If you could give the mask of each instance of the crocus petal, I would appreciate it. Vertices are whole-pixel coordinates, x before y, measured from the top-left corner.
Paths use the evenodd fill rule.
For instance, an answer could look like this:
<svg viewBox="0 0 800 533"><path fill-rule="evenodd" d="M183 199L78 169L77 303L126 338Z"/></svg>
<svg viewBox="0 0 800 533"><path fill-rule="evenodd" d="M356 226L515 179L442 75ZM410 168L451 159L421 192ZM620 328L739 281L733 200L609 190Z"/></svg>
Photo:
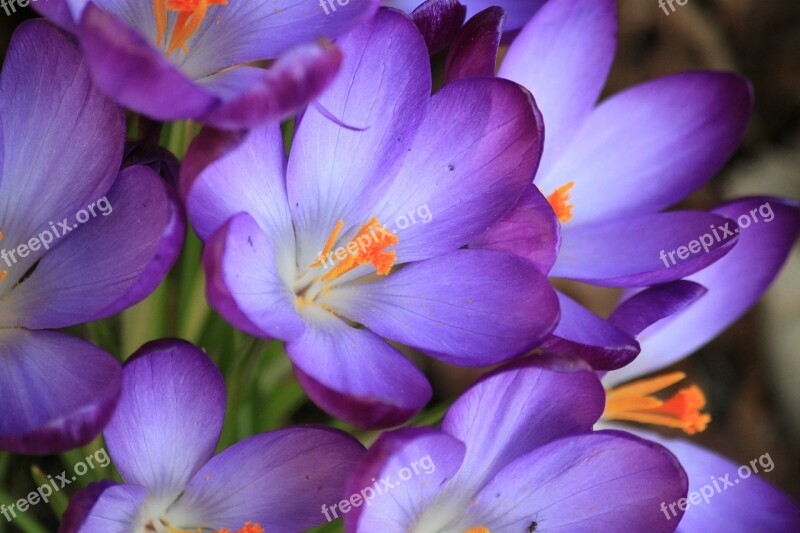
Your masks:
<svg viewBox="0 0 800 533"><path fill-rule="evenodd" d="M92 73L92 77L97 86L124 106L159 120L200 119L219 104L219 99L203 89L175 66L140 34L109 13L89 3L84 10L77 33Z"/></svg>
<svg viewBox="0 0 800 533"><path fill-rule="evenodd" d="M338 220L345 220L344 238L349 230L355 232L374 215L374 204L385 190L386 183L394 177L407 154L426 109L431 87L430 65L424 41L413 23L402 13L381 9L374 19L355 30L338 42L345 59L336 80L318 100L319 104L344 124L359 128L353 131L333 122L316 108L307 108L297 129L287 170L287 188L299 245L298 264L311 264L321 250Z"/></svg>
<svg viewBox="0 0 800 533"><path fill-rule="evenodd" d="M676 501L686 495L688 481L676 458L665 448L627 433L615 431L601 431L589 434L567 437L547 444L518 459L503 470L482 490L464 520L470 517L475 521L471 526L482 525L495 533L523 532L534 520L547 529L606 531L666 531L671 529L659 507L662 502Z"/></svg>
<svg viewBox="0 0 800 533"><path fill-rule="evenodd" d="M631 365L609 374L605 379L612 385L668 366L699 349L738 319L761 298L780 270L800 232L800 206L794 202L778 198L758 197L737 200L717 207L713 213L743 222L738 243L728 255L688 279L707 288L708 292L684 312L657 323L644 331L638 337L643 351ZM749 226L744 228L745 215L749 220ZM753 224L751 216L760 221ZM766 222L771 211L773 218Z"/></svg>
<svg viewBox="0 0 800 533"><path fill-rule="evenodd" d="M498 76L518 82L533 93L545 119L547 131L547 139L539 176L546 174L563 152L578 129L593 109L604 85L614 57L617 29L616 7L614 0L551 0L544 5L518 35L510 47L499 70ZM539 186L549 195L551 183L545 182ZM508 29L512 29L513 23L509 15ZM594 164L589 168L595 172Z"/></svg>
<svg viewBox="0 0 800 533"><path fill-rule="evenodd" d="M735 222L718 214L690 211L677 211L637 216L589 224L562 230L562 243L557 262L549 275L579 280L596 285L618 287L638 287L673 281L687 276L710 265L732 250L740 235ZM727 228L730 235L724 235L723 228Z"/></svg>
<svg viewBox="0 0 800 533"><path fill-rule="evenodd" d="M508 25L507 29L510 31L520 29L537 11L547 0L460 0L461 3L467 7L467 18L471 18L480 12L499 4L508 14ZM384 5L390 6L410 13L423 1L419 0L384 0Z"/></svg>
<svg viewBox="0 0 800 533"><path fill-rule="evenodd" d="M249 213L267 234L273 242L286 242L291 249L295 245L284 180L286 161L284 145L279 125L274 123L253 130L245 137L205 128L191 144L181 170L181 190L193 228L201 239L206 240L231 217L241 212Z"/></svg>
<svg viewBox="0 0 800 533"><path fill-rule="evenodd" d="M776 466L768 452L741 467L713 452L684 439L668 439L652 433L636 431L638 435L661 444L675 454L688 476L690 502L676 531L688 533L693 532L721 533L733 531L800 531L800 509L790 498L754 472L769 472ZM674 526L674 516L671 511L663 512ZM692 496L695 492L702 498ZM674 501L669 499L668 506Z"/></svg>
<svg viewBox="0 0 800 533"><path fill-rule="evenodd" d="M63 33L43 21L32 21L24 24L14 33L0 77L0 129L4 130L2 184L0 191L0 228L4 236L2 245L14 248L50 228L49 223L73 216L79 210L100 197L109 189L119 169L124 143L124 121L120 109L94 89L78 49ZM14 264L3 283L7 290L47 251L40 248Z"/></svg>
<svg viewBox="0 0 800 533"><path fill-rule="evenodd" d="M551 207L538 189L531 184L519 199L516 205L497 222L471 243L471 247L488 249L507 252L528 259L544 274L548 273L555 263L560 245L560 225Z"/></svg>
<svg viewBox="0 0 800 533"><path fill-rule="evenodd" d="M458 470L465 455L465 447L463 443L439 431L427 428L408 428L382 434L370 448L366 455L348 479L345 496L358 495L368 504L355 507L344 516L345 528L349 533L376 531L411 531L416 519L439 493L447 481L453 477Z"/></svg>
<svg viewBox="0 0 800 533"><path fill-rule="evenodd" d="M212 237L204 250L203 263L207 278L207 295L209 303L229 322L237 327L254 335L290 340L301 334L305 325L295 309L296 297L279 275L279 261L292 261L293 255L286 252L288 243L272 242L249 213L241 213L229 219ZM282 247L275 251L275 245Z"/></svg>
<svg viewBox="0 0 800 533"><path fill-rule="evenodd" d="M651 287L634 295L617 306L607 321L632 336L636 336L653 324L664 318L680 313L708 292L706 288L699 284L685 280L681 280L661 285Z"/></svg>
<svg viewBox="0 0 800 533"><path fill-rule="evenodd" d="M424 37L430 54L434 54L442 50L453 41L464 22L466 14L466 8L457 0L427 0L411 13L412 19Z"/></svg>
<svg viewBox="0 0 800 533"><path fill-rule="evenodd" d="M742 137L751 112L753 95L748 81L734 74L710 72L696 72L673 75L640 85L614 96L600 105L585 122L568 147L568 154L537 177L537 184L545 194L571 181L575 183L570 191L574 217L567 224L576 224L658 211L683 199L713 176L733 153ZM571 102L559 95L562 102ZM551 130L547 122L549 141Z"/></svg>
<svg viewBox="0 0 800 533"><path fill-rule="evenodd" d="M519 355L538 344L555 326L558 319L557 298L547 279L530 263L513 255L485 250L458 250L449 254L408 265L384 279L345 285L320 296L320 302L331 306L351 320L363 324L380 335L421 350L445 361L464 366L482 366L499 363Z"/></svg>
<svg viewBox="0 0 800 533"><path fill-rule="evenodd" d="M464 246L477 237L509 211L528 188L536 171L544 137L541 117L531 96L516 84L504 80L489 78L465 78L446 85L432 97L430 109L421 126L404 166L383 198L378 217L394 231L399 228L399 242L395 247L399 262L415 261L436 256ZM402 225L419 206L427 206L432 216L428 222L412 224L405 230Z"/></svg>
<svg viewBox="0 0 800 533"><path fill-rule="evenodd" d="M560 355L579 357L585 360L596 370L606 370L619 368L631 362L640 351L639 343L629 334L593 313L562 293L557 293L561 312L561 319L549 338L540 346L546 351Z"/></svg>
<svg viewBox="0 0 800 533"><path fill-rule="evenodd" d="M305 391L315 403L330 413L360 427L374 428L398 425L406 421L427 403L432 394L431 387L421 372L398 351L370 331L351 327L336 317L310 325L302 336L286 344L286 350L296 367L297 376Z"/></svg>
<svg viewBox="0 0 800 533"><path fill-rule="evenodd" d="M95 502L79 523L74 526L70 523L66 526L62 525L58 533L129 533L135 530L141 510L148 496L148 491L143 487L132 485L112 485L98 487L91 486L77 494L73 499L95 498ZM84 494L88 491L95 492L102 490L101 494ZM70 509L74 505L71 500Z"/></svg>
<svg viewBox="0 0 800 533"><path fill-rule="evenodd" d="M161 340L146 344L125 364L123 375L123 392L116 412L104 433L109 452L120 474L126 482L145 487L156 497L177 496L200 467L212 457L221 431L225 412L225 386L221 374L206 354L187 342L175 340Z"/></svg>
<svg viewBox="0 0 800 533"><path fill-rule="evenodd" d="M461 29L451 47L446 58L444 79L446 84L461 78L475 76L494 76L498 51L503 30L506 20L506 12L500 7L490 7L471 18Z"/></svg>
<svg viewBox="0 0 800 533"><path fill-rule="evenodd" d="M302 43L310 43L320 38L333 39L360 25L374 15L380 0L350 0L345 4L334 2L323 5L318 1L283 2L280 6L271 0L248 2L229 2L210 11L193 39L188 42L190 53L182 60L182 68L194 78L200 78L230 67L259 60L275 58Z"/></svg>
<svg viewBox="0 0 800 533"><path fill-rule="evenodd" d="M85 445L96 437L112 416L119 396L122 379L120 365L113 357L88 342L56 332L18 329L2 329L0 333L0 358L4 363L0 368L0 394L3 398L4 414L0 419L0 449L27 454L52 454Z"/></svg>
<svg viewBox="0 0 800 533"><path fill-rule="evenodd" d="M20 285L11 291L5 302L13 324L35 329L58 328L99 319L116 313L140 301L157 287L179 254L184 234L183 213L176 196L154 171L142 165L124 169L105 199L103 211L92 202L92 210L97 215L70 233L62 237L63 241L44 256L33 273Z"/></svg>
<svg viewBox="0 0 800 533"><path fill-rule="evenodd" d="M336 75L342 60L341 51L329 44L315 43L299 47L282 56L267 69L243 67L219 73L197 81L204 87L216 93L223 101L222 105L202 119L204 123L223 129L244 129L283 119L296 110L308 104L328 86ZM310 2L300 2L304 5Z"/></svg>
<svg viewBox="0 0 800 533"><path fill-rule="evenodd" d="M588 365L580 360L541 355L499 369L483 378L462 395L449 409L442 423L442 430L467 444L467 454L455 482L465 492L479 489L510 462L550 441L575 432L589 431L600 416L604 406L605 394L598 378Z"/></svg>
<svg viewBox="0 0 800 533"><path fill-rule="evenodd" d="M247 522L257 522L267 531L302 531L327 522L321 510L322 504L338 502L343 493L347 476L355 467L364 454L364 448L355 438L339 430L319 427L301 427L276 430L249 438L230 447L209 461L193 478L175 507L175 514L181 514L183 510L197 522L213 529L240 528Z"/></svg>
<svg viewBox="0 0 800 533"><path fill-rule="evenodd" d="M85 488L78 491L69 499L69 504L62 517L59 527L58 533L77 533L98 500L106 490L120 485L111 481L106 480L98 482L92 483Z"/></svg>

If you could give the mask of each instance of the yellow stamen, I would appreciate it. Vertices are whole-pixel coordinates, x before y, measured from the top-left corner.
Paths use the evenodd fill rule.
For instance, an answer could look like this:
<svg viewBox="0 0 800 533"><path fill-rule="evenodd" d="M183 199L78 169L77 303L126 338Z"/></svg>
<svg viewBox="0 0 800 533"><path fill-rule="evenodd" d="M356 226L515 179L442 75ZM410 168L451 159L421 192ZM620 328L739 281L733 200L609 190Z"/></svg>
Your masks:
<svg viewBox="0 0 800 533"><path fill-rule="evenodd" d="M573 209L574 205L569 203L571 197L569 192L574 185L574 181L571 181L558 188L546 198L553 209L559 221L566 222L573 218Z"/></svg>
<svg viewBox="0 0 800 533"><path fill-rule="evenodd" d="M472 528L465 531L464 533L491 533L489 529L483 526L477 526L479 527Z"/></svg>
<svg viewBox="0 0 800 533"><path fill-rule="evenodd" d="M8 273L8 271L7 270L3 270L0 274L0 282L1 282L7 277ZM0 240L2 240L4 236L3 232L1 230L0 232Z"/></svg>
<svg viewBox="0 0 800 533"><path fill-rule="evenodd" d="M263 528L257 523L247 522L243 528L233 533L265 533ZM217 532L218 533L231 533L231 529L230 528L224 529Z"/></svg>
<svg viewBox="0 0 800 533"><path fill-rule="evenodd" d="M322 277L321 281L325 282L337 279L348 272L364 264L372 264L376 269L376 273L380 275L388 275L396 260L396 251L386 251L384 249L399 243L398 236L381 225L377 217L373 217L360 229L356 235L343 249L347 254L333 269ZM309 267L320 267L324 262L325 258L330 252L343 225L341 219L337 224L327 242L321 258Z"/></svg>
<svg viewBox="0 0 800 533"><path fill-rule="evenodd" d="M168 533L204 533L208 529L200 527L190 530L186 530L178 528L172 527L167 521L162 518L160 521L167 529ZM235 532L233 533L265 533L264 529L257 523L247 522L243 527ZM216 531L218 533L231 533L231 527ZM156 531L150 523L149 527Z"/></svg>
<svg viewBox="0 0 800 533"><path fill-rule="evenodd" d="M665 400L660 400L652 395L683 380L687 376L682 372L675 372L664 375L641 380L607 391L607 399L603 417L608 420L623 420L647 424L659 425L679 429L690 435L705 430L711 419L710 415L700 411L706 406L706 399L701 389L695 385L684 388Z"/></svg>

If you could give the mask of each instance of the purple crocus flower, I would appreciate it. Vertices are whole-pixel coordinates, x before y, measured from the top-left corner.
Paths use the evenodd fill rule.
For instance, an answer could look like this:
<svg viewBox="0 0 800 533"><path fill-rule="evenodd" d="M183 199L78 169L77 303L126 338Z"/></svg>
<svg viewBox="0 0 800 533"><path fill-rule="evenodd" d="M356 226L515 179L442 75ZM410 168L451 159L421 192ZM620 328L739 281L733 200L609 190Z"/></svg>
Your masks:
<svg viewBox="0 0 800 533"><path fill-rule="evenodd" d="M495 6L502 8L506 14L506 28L509 32L521 29L547 0L459 0L459 3L466 7L468 18L488 8ZM429 0L425 2L418 0L384 0L382 4L411 13L422 5L441 0Z"/></svg>
<svg viewBox="0 0 800 533"><path fill-rule="evenodd" d="M0 448L19 453L54 453L88 443L99 432L111 416L120 391L120 364L109 354L87 342L52 330L108 317L140 301L158 285L178 255L184 234L183 215L176 197L155 172L144 166L131 166L120 171L124 142L124 120L121 110L93 87L86 65L72 40L43 21L23 23L12 37L0 79L0 204L2 317L0 321L0 393L5 411L0 419Z"/></svg>
<svg viewBox="0 0 800 533"><path fill-rule="evenodd" d="M350 0L344 3L306 0L120 0L49 0L33 4L42 14L77 36L85 53L93 77L98 87L126 107L159 120L195 119L222 128L243 128L281 118L309 103L335 76L341 61L341 53L323 38L334 39L373 14L379 0ZM268 70L254 66L253 61L277 59Z"/></svg>
<svg viewBox="0 0 800 533"><path fill-rule="evenodd" d="M639 287L672 282L692 274L713 263L733 248L738 238L737 225L722 214L691 211L662 212L708 181L733 153L743 133L751 111L752 95L748 82L735 74L711 72L681 73L638 85L597 104L613 59L616 44L617 18L614 0L549 0L531 19L509 47L497 75L520 83L532 92L542 111L547 137L535 181L560 220L560 248L547 274L599 286ZM573 355L576 349L598 369L620 368L639 352L638 343L621 329L603 321L564 294L559 294L562 318L552 336L542 346L551 351ZM469 21L450 50L445 77L448 82L493 74L503 20L500 9L487 9ZM531 196L479 239L479 244L528 256L527 242L540 231L538 221L530 216L540 199ZM709 231L709 227L729 230L693 254L675 253Z"/></svg>
<svg viewBox="0 0 800 533"><path fill-rule="evenodd" d="M674 456L661 446L620 431L590 431L603 410L604 394L598 377L584 361L544 355L535 359L506 366L486 376L460 397L446 413L440 431L427 428L403 429L381 435L349 479L344 497L352 502L357 494L366 505L353 506L343 515L347 532L485 533L530 532L541 530L590 531L666 531L658 503L685 496L687 488L686 476Z"/></svg>
<svg viewBox="0 0 800 533"><path fill-rule="evenodd" d="M423 374L384 338L415 348L449 363L466 366L492 365L525 353L551 331L559 315L554 291L533 263L505 252L461 249L510 209L522 194L534 193L531 183L541 144L539 115L529 95L511 81L471 78L450 85L431 97L431 72L424 40L409 18L395 10L381 10L374 19L340 41L345 58L341 74L319 102L357 132L333 123L313 107L299 121L288 161L277 125L256 130L237 144L208 130L190 148L182 173L182 192L196 233L207 241L204 257L209 301L229 322L252 334L283 339L301 384L312 399L331 414L365 427L390 426L407 420L429 400L432 391ZM543 223L541 250L555 250L555 218L546 203L541 211ZM208 165L209 153L220 157Z"/></svg>
<svg viewBox="0 0 800 533"><path fill-rule="evenodd" d="M342 431L321 427L293 427L262 433L235 444L215 457L214 452L223 426L226 392L223 377L208 356L191 344L176 340L161 340L144 345L126 364L123 371L123 390L118 409L104 433L108 451L125 483L121 484L106 482L91 485L74 496L61 527L61 533L117 533L148 532L169 533L208 531L271 532L275 533L300 531L326 522L319 507L342 493L346 476L363 456L364 449L358 441Z"/></svg>
<svg viewBox="0 0 800 533"><path fill-rule="evenodd" d="M663 376L645 377L666 367L689 355L711 340L740 317L758 301L779 272L800 232L800 206L795 202L773 197L755 197L732 201L717 207L714 211L739 222L742 229L738 243L731 253L705 269L689 277L690 281L705 287L705 293L680 312L637 333L643 350L632 364L607 374L603 380L609 391L609 400L604 417L609 422L628 421L680 428L690 433L709 422L706 414L699 427L694 423L703 415L682 400L695 397L694 406L706 403L697 386L682 389L670 400L653 402L661 386L669 383ZM669 438L634 429L641 436L663 444L677 456L689 476L690 492L705 493L703 501L691 503L678 527L681 532L718 532L738 530L759 531L794 531L800 529L800 510L788 497L764 480L744 471L741 475L738 465L686 440ZM636 313L636 304L629 304L638 294L622 303L623 313ZM677 519L668 508L663 521L675 524ZM649 388L648 393L632 395L631 391L642 391ZM670 403L679 410L663 408ZM628 394L622 403L620 393Z"/></svg>

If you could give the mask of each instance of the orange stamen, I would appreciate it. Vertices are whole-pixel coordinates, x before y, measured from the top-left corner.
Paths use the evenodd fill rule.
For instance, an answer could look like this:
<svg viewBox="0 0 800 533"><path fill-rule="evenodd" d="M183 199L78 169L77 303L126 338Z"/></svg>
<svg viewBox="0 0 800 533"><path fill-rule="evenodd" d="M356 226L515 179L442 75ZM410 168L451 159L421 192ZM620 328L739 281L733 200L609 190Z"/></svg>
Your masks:
<svg viewBox="0 0 800 533"><path fill-rule="evenodd" d="M154 12L157 30L156 45L160 47L165 35L167 24L167 9L166 0L153 0Z"/></svg>
<svg viewBox="0 0 800 533"><path fill-rule="evenodd" d="M200 27L211 5L226 5L228 0L153 0L154 12L157 30L156 45L161 46L166 33L168 22L168 10L178 13L172 32L166 54L170 55L178 49L182 49L188 53L188 41Z"/></svg>
<svg viewBox="0 0 800 533"><path fill-rule="evenodd" d="M384 249L399 243L398 237L380 224L377 217L373 217L361 228L353 239L343 248L347 253L346 257L339 262L333 269L320 279L324 282L334 280L361 265L372 264L376 269L378 275L388 275L396 260L396 251L386 251ZM314 267L320 266L324 262L324 258L330 251L343 225L343 221L338 222L326 244L325 250L322 255L322 259L309 266Z"/></svg>
<svg viewBox="0 0 800 533"><path fill-rule="evenodd" d="M706 399L701 389L695 385L684 388L665 400L660 400L652 395L683 380L686 376L681 372L674 372L669 374L641 380L607 391L607 399L603 417L608 420L623 420L663 426L680 429L690 435L705 430L711 419L710 415L700 411L706 406Z"/></svg>
<svg viewBox="0 0 800 533"><path fill-rule="evenodd" d="M553 209L559 221L566 222L573 218L573 209L574 205L569 203L571 197L569 192L574 185L574 181L571 181L558 188L546 198Z"/></svg>
<svg viewBox="0 0 800 533"><path fill-rule="evenodd" d="M265 533L263 528L257 523L247 522L243 528L233 533ZM231 533L231 528L221 530L217 533Z"/></svg>
<svg viewBox="0 0 800 533"><path fill-rule="evenodd" d="M0 282L2 282L7 276L9 271L5 270L0 273ZM4 236L3 232L1 230L0 232L0 240L2 240Z"/></svg>
<svg viewBox="0 0 800 533"><path fill-rule="evenodd" d="M335 226L334 229L328 239L323 250L318 257L318 261L315 262L308 266L311 268L315 268L323 264L327 256L331 251L340 232L344 224L344 220L339 220Z"/></svg>
<svg viewBox="0 0 800 533"><path fill-rule="evenodd" d="M463 533L491 533L489 529L483 526L479 526L477 527L468 529Z"/></svg>

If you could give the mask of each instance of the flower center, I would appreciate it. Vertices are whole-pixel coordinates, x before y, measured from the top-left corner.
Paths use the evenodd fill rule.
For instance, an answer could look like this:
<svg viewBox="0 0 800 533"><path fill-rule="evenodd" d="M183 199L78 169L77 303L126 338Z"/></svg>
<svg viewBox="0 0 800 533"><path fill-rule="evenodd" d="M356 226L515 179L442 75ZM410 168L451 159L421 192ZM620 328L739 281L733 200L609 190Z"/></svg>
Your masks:
<svg viewBox="0 0 800 533"><path fill-rule="evenodd" d="M607 391L607 399L603 417L608 420L622 420L663 426L680 429L690 435L705 430L711 419L710 415L700 411L706 406L706 399L701 389L694 384L680 390L665 400L658 399L653 395L685 379L686 375L681 371L636 381Z"/></svg>
<svg viewBox="0 0 800 533"><path fill-rule="evenodd" d="M471 528L465 531L464 533L491 533L489 529L483 526L479 526L477 527Z"/></svg>
<svg viewBox="0 0 800 533"><path fill-rule="evenodd" d="M396 261L396 251L386 251L385 249L398 243L398 237L379 222L378 217L373 217L359 230L355 237L344 246L332 251L337 238L344 224L342 220L338 221L327 241L325 247L318 257L317 261L308 266L312 268L317 268L330 262L333 268L320 279L325 282L334 280L361 265L372 264L376 269L376 274L387 276Z"/></svg>
<svg viewBox="0 0 800 533"><path fill-rule="evenodd" d="M553 209L559 221L563 223L573 219L573 204L569 203L570 199L570 192L569 192L574 185L574 181L571 181L558 188L546 198Z"/></svg>
<svg viewBox="0 0 800 533"><path fill-rule="evenodd" d="M2 270L4 271L0 272L0 282L4 280L8 274L8 271L6 270ZM4 236L4 235L1 230L0 233L0 240L1 242Z"/></svg>
<svg viewBox="0 0 800 533"><path fill-rule="evenodd" d="M172 527L163 519L161 521L166 528L166 533L203 533L209 529L200 527L196 529L188 530ZM241 528L233 533L265 533L264 529L257 523L248 522ZM226 528L221 530L216 531L216 533L231 533L231 528Z"/></svg>
<svg viewBox="0 0 800 533"><path fill-rule="evenodd" d="M180 48L185 52L189 53L187 42L200 27L211 5L226 5L228 0L153 0L154 14L157 29L156 46L161 47L166 33L168 22L168 11L175 11L178 15L169 40L166 55L170 55Z"/></svg>

